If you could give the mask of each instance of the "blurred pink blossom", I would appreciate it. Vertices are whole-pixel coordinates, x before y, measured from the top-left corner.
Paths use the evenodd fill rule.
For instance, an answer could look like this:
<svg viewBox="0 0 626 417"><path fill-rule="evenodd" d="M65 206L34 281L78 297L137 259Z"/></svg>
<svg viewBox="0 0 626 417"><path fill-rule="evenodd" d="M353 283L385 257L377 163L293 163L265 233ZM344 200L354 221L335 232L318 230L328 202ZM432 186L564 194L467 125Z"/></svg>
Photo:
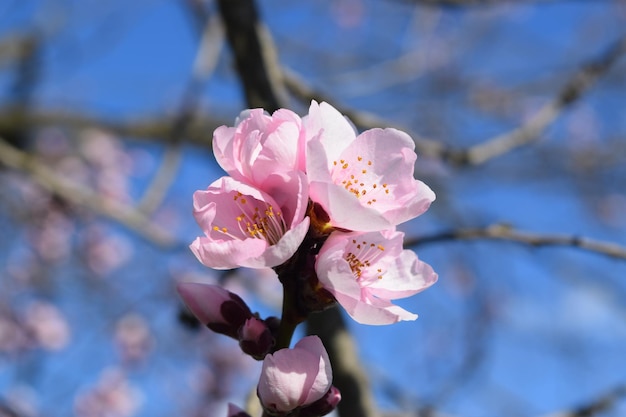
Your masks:
<svg viewBox="0 0 626 417"><path fill-rule="evenodd" d="M34 337L35 341L42 347L49 350L59 350L65 347L68 343L70 339L70 328L62 312L54 305L50 303L42 301L38 301L30 304L27 309L25 315L24 325Z"/></svg>
<svg viewBox="0 0 626 417"><path fill-rule="evenodd" d="M144 359L151 350L154 344L154 338L146 320L141 316L135 313L129 313L116 322L114 339L124 362L138 361Z"/></svg>
<svg viewBox="0 0 626 417"><path fill-rule="evenodd" d="M74 409L77 417L129 417L135 415L139 408L142 402L142 398L138 390L129 384L124 373L120 370L116 368L107 368L102 374L96 386L80 394L75 398Z"/></svg>
<svg viewBox="0 0 626 417"><path fill-rule="evenodd" d="M16 353L28 346L28 337L26 331L16 317L15 317L8 311L3 308L0 312L0 352L11 354Z"/></svg>

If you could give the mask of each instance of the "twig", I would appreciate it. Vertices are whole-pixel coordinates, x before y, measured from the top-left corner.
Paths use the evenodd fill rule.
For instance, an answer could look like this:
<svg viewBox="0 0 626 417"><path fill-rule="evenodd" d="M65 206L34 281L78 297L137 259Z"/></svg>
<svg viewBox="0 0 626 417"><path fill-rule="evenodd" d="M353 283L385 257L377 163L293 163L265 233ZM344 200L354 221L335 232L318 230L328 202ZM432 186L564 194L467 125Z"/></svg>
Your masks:
<svg viewBox="0 0 626 417"><path fill-rule="evenodd" d="M83 185L62 176L46 166L36 158L8 144L4 139L0 138L0 164L10 168L25 172L40 186L52 193L74 204L86 207L94 212L112 219L139 233L143 237L156 244L168 247L173 246L176 242L173 236L153 223L142 213L133 207L100 195Z"/></svg>
<svg viewBox="0 0 626 417"><path fill-rule="evenodd" d="M626 397L626 384L622 384L601 395L596 399L588 403L571 410L562 411L543 416L546 417L591 417L596 414L611 409L616 405L617 401L625 397Z"/></svg>
<svg viewBox="0 0 626 417"><path fill-rule="evenodd" d="M547 246L558 246L573 247L619 259L626 259L626 247L616 244L573 235L546 235L517 231L508 225L500 224L496 224L483 228L468 228L453 230L419 238L407 239L405 242L406 247L423 245L429 243L459 240L477 240L481 239L507 241L538 247Z"/></svg>
<svg viewBox="0 0 626 417"><path fill-rule="evenodd" d="M547 3L570 2L578 1L585 2L596 2L599 0L527 0L523 1L517 0L397 0L398 2L411 3L419 5L438 7L449 7L453 8L460 7L501 6L499 5L522 3L522 4L541 3Z"/></svg>
<svg viewBox="0 0 626 417"><path fill-rule="evenodd" d="M542 107L524 124L510 131L499 135L482 143L466 149L457 150L449 147L436 140L425 138L406 128L398 125L394 126L409 133L414 140L417 152L422 155L441 159L457 165L478 165L539 139L541 134L564 110L583 96L598 79L609 71L612 67L626 52L626 34L613 44L604 54L582 66L565 84L553 100ZM332 99L308 85L292 71L283 70L286 85L293 94L305 101L315 100L331 102L336 108L347 116L359 127L364 129L393 125L388 121L364 112L355 111L336 105Z"/></svg>
<svg viewBox="0 0 626 417"><path fill-rule="evenodd" d="M0 130L22 127L25 122L31 127L39 127L53 125L61 125L79 129L93 127L113 133L120 136L160 142L171 139L174 117L165 115L157 115L149 118L132 120L125 122L116 122L89 115L70 111L40 110L29 109L24 118L17 121L6 108L0 107ZM229 120L221 120L206 118L202 120L196 118L190 122L185 135L185 140L189 143L204 146L210 146L212 138L212 133L218 126L233 122Z"/></svg>
<svg viewBox="0 0 626 417"><path fill-rule="evenodd" d="M305 82L301 77L291 70L284 68L283 73L285 84L289 91L304 102L309 102L312 100L331 102L335 108L345 115L357 126L362 129L368 129L376 127L390 126L389 120L385 120L367 112L357 111L338 105L333 99L316 90ZM445 153L445 149L444 145L437 141L432 139L425 138L411 131L407 128L396 125L394 126L403 130L411 135L416 145L417 152L421 155L433 157L440 157Z"/></svg>
<svg viewBox="0 0 626 417"><path fill-rule="evenodd" d="M502 155L514 149L539 139L541 132L547 127L568 107L577 100L626 53L626 36L623 36L599 57L582 66L580 70L571 77L552 101L545 105L522 126L462 151L450 153L449 159L456 163L462 163L474 165L479 165L491 159Z"/></svg>
<svg viewBox="0 0 626 417"><path fill-rule="evenodd" d="M213 71L216 65L223 41L223 32L218 18L214 15L207 14L200 19L204 25L200 31L201 38L197 51L192 73L182 100L178 116L173 120L171 129L170 140L166 147L164 155L160 166L139 202L137 209L148 215L154 211L161 204L174 180L182 158L182 150L181 145L182 139L192 123L198 100L198 94L202 91L202 87Z"/></svg>

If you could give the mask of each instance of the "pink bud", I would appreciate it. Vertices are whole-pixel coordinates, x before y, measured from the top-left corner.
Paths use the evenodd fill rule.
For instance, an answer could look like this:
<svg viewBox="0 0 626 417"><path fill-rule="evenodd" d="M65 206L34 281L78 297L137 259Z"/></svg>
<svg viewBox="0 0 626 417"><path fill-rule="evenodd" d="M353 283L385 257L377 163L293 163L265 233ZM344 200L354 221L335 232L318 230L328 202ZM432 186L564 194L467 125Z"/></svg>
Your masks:
<svg viewBox="0 0 626 417"><path fill-rule="evenodd" d="M339 390L332 385L328 392L321 398L310 405L305 407L300 410L299 417L318 417L323 416L329 413L335 409L341 400L341 395Z"/></svg>
<svg viewBox="0 0 626 417"><path fill-rule="evenodd" d="M251 417L245 411L234 405L229 403L228 406L228 412L227 417Z"/></svg>
<svg viewBox="0 0 626 417"><path fill-rule="evenodd" d="M186 305L196 318L212 330L218 333L224 334L234 338L238 338L238 330L252 314L250 310L243 300L237 295L226 290L219 286L200 283L185 282L177 283L177 291Z"/></svg>
<svg viewBox="0 0 626 417"><path fill-rule="evenodd" d="M263 320L253 317L248 319L240 329L239 332L239 341L242 351L258 360L262 360L274 344L275 341L271 331L267 324Z"/></svg>
<svg viewBox="0 0 626 417"><path fill-rule="evenodd" d="M315 336L307 336L299 341L292 349L280 349L273 354L269 354L265 357L259 382L257 392L262 405L267 412L276 415L284 415L299 407L311 404L323 397L331 387L332 377L332 372L328 355L319 337Z"/></svg>

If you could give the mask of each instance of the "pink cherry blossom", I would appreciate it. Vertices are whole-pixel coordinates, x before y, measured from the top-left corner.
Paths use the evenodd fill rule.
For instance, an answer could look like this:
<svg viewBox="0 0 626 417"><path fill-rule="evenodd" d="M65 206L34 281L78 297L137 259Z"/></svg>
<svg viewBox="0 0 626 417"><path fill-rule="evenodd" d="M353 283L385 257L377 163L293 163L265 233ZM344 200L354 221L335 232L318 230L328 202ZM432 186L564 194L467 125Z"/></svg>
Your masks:
<svg viewBox="0 0 626 417"><path fill-rule="evenodd" d="M332 379L332 371L328 355L319 337L315 336L307 336L302 339L291 349L281 349L272 354L268 354L264 359L257 392L262 405L269 413L284 413L289 412L299 407L311 404L325 396L331 387Z"/></svg>
<svg viewBox="0 0 626 417"><path fill-rule="evenodd" d="M330 105L323 102L319 104L313 101L305 122L308 137L306 166L310 185L309 190L311 200L321 205L330 217L333 226L356 231L373 231L387 229L425 213L436 196L429 187L413 177L416 158L414 143L406 133L392 128L367 130L358 136L349 121Z"/></svg>
<svg viewBox="0 0 626 417"><path fill-rule="evenodd" d="M338 302L354 320L360 323L376 325L390 324L403 320L415 320L417 316L392 303L391 300L409 297L427 288L436 282L438 276L429 265L419 260L413 251L402 249L404 233L393 230L388 231L363 233L353 232L349 233L333 232L322 246L316 261L316 272L321 285L332 293Z"/></svg>
<svg viewBox="0 0 626 417"><path fill-rule="evenodd" d="M278 110L270 116L261 109L253 109L242 112L234 127L221 126L215 130L213 140L213 150L219 164L229 175L238 180L265 189L268 178L277 173L286 173L305 170L304 154L306 137L302 125L302 121L298 115L289 110L283 109Z"/></svg>
<svg viewBox="0 0 626 417"><path fill-rule="evenodd" d="M283 175L293 179L283 181L283 176L276 175L268 180L276 185L276 192L271 195L256 188L238 181L230 177L222 177L209 186L207 190L194 192L194 216L206 235L196 239L190 246L191 250L204 265L216 269L228 269L242 266L253 268L273 267L282 264L294 254L307 232L310 218L304 217L307 204L307 185L304 177L295 172Z"/></svg>

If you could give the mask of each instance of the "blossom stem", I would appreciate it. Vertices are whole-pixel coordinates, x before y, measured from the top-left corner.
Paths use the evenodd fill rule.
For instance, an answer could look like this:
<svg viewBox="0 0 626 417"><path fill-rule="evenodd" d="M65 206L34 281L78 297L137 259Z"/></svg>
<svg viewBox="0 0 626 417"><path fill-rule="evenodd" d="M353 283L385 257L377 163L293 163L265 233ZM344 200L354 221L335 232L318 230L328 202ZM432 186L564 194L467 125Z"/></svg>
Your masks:
<svg viewBox="0 0 626 417"><path fill-rule="evenodd" d="M296 297L294 280L286 279L281 279L283 286L283 298L282 315L279 328L276 342L273 351L289 347L297 325L305 319L299 315L295 304Z"/></svg>

